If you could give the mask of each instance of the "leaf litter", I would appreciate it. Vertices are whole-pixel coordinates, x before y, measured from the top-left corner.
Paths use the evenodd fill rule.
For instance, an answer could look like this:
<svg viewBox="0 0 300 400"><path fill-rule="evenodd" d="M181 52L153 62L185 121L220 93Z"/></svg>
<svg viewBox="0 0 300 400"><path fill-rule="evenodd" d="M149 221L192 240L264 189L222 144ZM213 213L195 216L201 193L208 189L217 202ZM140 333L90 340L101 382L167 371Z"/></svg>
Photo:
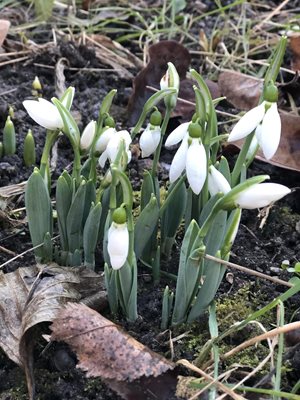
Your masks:
<svg viewBox="0 0 300 400"><path fill-rule="evenodd" d="M130 382L144 376L148 377L151 376L156 377L169 370L174 368L174 364L160 355L155 353L123 331L118 326L95 311L82 304L69 303L61 310L51 326L52 333L51 338L53 340L66 342L76 353L79 359L78 367L86 371L87 377L99 377L121 381L126 380Z"/></svg>
<svg viewBox="0 0 300 400"><path fill-rule="evenodd" d="M54 320L62 306L68 302L86 301L90 304L90 298L96 295L96 304L101 309L106 306L106 294L102 277L89 269L61 267L53 263L48 265L37 265L20 268L13 272L5 274L1 271L0 276L0 346L9 358L25 370L30 399L34 397L33 356L32 352L36 336L35 327L44 322L50 322Z"/></svg>

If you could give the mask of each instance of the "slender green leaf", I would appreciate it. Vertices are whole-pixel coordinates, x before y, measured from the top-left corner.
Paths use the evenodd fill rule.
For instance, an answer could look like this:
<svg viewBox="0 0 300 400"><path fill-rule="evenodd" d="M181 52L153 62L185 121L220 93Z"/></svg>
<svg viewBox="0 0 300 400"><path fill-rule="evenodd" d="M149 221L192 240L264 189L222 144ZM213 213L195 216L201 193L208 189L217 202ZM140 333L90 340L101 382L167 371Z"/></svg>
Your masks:
<svg viewBox="0 0 300 400"><path fill-rule="evenodd" d="M159 216L159 209L156 198L153 194L150 200L146 207L143 209L136 222L134 232L135 237L134 240L134 248L137 260L140 258L146 245L150 239L157 225L158 220Z"/></svg>
<svg viewBox="0 0 300 400"><path fill-rule="evenodd" d="M25 203L28 222L33 247L44 243L45 236L48 232L52 237L52 227L53 223L52 216L52 208L48 190L38 168L35 168L27 183L25 193ZM43 247L40 247L35 250L35 254L39 259L43 259L44 253Z"/></svg>

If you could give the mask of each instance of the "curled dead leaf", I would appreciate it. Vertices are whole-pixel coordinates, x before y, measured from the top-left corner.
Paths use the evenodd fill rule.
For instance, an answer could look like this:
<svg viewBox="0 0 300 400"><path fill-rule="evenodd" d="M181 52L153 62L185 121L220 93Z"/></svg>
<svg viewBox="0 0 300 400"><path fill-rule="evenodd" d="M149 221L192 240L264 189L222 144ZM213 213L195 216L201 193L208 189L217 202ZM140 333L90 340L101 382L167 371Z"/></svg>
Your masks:
<svg viewBox="0 0 300 400"><path fill-rule="evenodd" d="M6 20L0 19L0 48L5 40L9 30L10 26L10 21Z"/></svg>
<svg viewBox="0 0 300 400"><path fill-rule="evenodd" d="M79 359L78 367L86 371L87 376L99 377L121 381L127 380L132 381L144 376L157 376L174 367L172 363L149 349L121 330L118 326L95 311L82 304L77 304L69 303L61 310L51 326L52 331L51 340L63 341L70 345L77 355Z"/></svg>
<svg viewBox="0 0 300 400"><path fill-rule="evenodd" d="M294 71L300 71L300 33L295 32L289 36L289 46L292 52L292 59L291 66Z"/></svg>
<svg viewBox="0 0 300 400"><path fill-rule="evenodd" d="M149 61L146 67L140 71L133 81L133 91L128 103L129 120L129 124L132 125L137 121L144 105L147 99L154 93L146 87L149 86L159 89L160 81L167 69L167 63L172 62L175 66L181 80L185 79L187 70L189 66L191 58L188 50L178 42L170 40L164 40L149 47Z"/></svg>
<svg viewBox="0 0 300 400"><path fill-rule="evenodd" d="M34 397L33 359L32 352L35 339L32 329L42 322L50 322L57 316L58 312L66 302L90 300L86 297L98 294L102 300L101 309L106 305L106 299L103 278L90 269L82 268L61 267L53 263L48 265L38 265L21 268L11 273L0 272L0 346L9 358L25 370L30 400Z"/></svg>
<svg viewBox="0 0 300 400"><path fill-rule="evenodd" d="M236 71L223 71L219 76L218 82L221 93L221 95L226 97L227 101L234 105L238 109L245 110L249 110L257 105L262 92L263 84L263 80L250 76L241 73Z"/></svg>

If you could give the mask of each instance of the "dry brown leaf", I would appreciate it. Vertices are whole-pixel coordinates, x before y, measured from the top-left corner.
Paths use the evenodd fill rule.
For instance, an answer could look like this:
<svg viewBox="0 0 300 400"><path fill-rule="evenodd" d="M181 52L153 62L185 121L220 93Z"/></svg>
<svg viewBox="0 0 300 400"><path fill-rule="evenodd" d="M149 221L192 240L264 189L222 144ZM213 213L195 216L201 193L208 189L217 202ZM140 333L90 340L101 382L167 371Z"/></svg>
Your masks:
<svg viewBox="0 0 300 400"><path fill-rule="evenodd" d="M292 52L292 59L291 66L294 71L300 71L300 33L294 33L290 35L289 40L289 46Z"/></svg>
<svg viewBox="0 0 300 400"><path fill-rule="evenodd" d="M149 47L149 61L146 67L140 71L133 81L133 91L128 104L129 120L129 124L133 125L138 119L146 100L154 93L150 90L146 88L149 86L159 89L159 84L162 77L165 73L167 69L167 63L172 62L175 66L178 72L180 79L184 80L186 76L186 73L190 63L191 57L187 49L178 42L170 40L161 41Z"/></svg>
<svg viewBox="0 0 300 400"><path fill-rule="evenodd" d="M143 376L157 376L174 367L173 363L170 362L161 356L155 353L122 331L118 326L95 311L82 304L74 304L70 303L62 310L54 321L51 327L53 332L51 336L51 340L63 341L70 345L77 355L79 359L78 367L86 371L88 377L99 377L121 381L127 380L132 381Z"/></svg>
<svg viewBox="0 0 300 400"><path fill-rule="evenodd" d="M263 81L253 77L238 72L226 71L221 73L219 79L219 85L223 96L238 109L248 110L254 107L258 104L259 99L262 89ZM272 160L267 161L263 156L261 151L258 153L256 158L274 165L293 170L300 171L300 117L291 113L280 111L282 126L281 138L279 147ZM233 143L238 147L241 148L243 141L241 140Z"/></svg>
<svg viewBox="0 0 300 400"><path fill-rule="evenodd" d="M0 48L5 40L9 30L10 26L10 21L6 20L0 19Z"/></svg>
<svg viewBox="0 0 300 400"><path fill-rule="evenodd" d="M190 63L191 57L188 50L178 42L170 40L165 40L157 43L149 47L149 61L146 67L140 71L133 81L133 91L128 103L129 124L134 125L137 121L142 111L144 105L147 100L154 92L160 88L160 81L167 69L167 63L172 62L175 66L179 75L180 79L179 99L175 109L172 113L172 117L181 117L185 121L190 120L195 110L193 105L188 102L194 102L194 91L193 86L195 82L187 78L186 75ZM220 97L220 92L217 84L207 79L206 82L213 98Z"/></svg>
<svg viewBox="0 0 300 400"><path fill-rule="evenodd" d="M257 105L262 92L263 84L263 80L250 76L241 73L236 71L223 71L219 76L218 82L221 93L221 95L226 97L227 101L234 105L238 109L245 110L249 110Z"/></svg>
<svg viewBox="0 0 300 400"><path fill-rule="evenodd" d="M95 45L95 50L96 56L103 64L108 65L115 69L117 74L121 77L128 79L132 79L133 77L132 73L127 69L132 68L140 67L142 64L141 60L140 60L127 49L120 44L114 41L105 35L94 34L90 36L86 36L87 40Z"/></svg>
<svg viewBox="0 0 300 400"><path fill-rule="evenodd" d="M89 269L79 268L61 267L53 263L48 265L42 265L20 268L14 272L5 274L0 271L0 346L8 356L12 360L20 366L25 369L30 398L34 397L34 385L31 350L34 342L34 336L31 328L42 322L50 322L57 316L58 312L66 302L75 301L83 301L87 295L91 296L98 292L102 299L102 307L106 301L105 296L103 278Z"/></svg>

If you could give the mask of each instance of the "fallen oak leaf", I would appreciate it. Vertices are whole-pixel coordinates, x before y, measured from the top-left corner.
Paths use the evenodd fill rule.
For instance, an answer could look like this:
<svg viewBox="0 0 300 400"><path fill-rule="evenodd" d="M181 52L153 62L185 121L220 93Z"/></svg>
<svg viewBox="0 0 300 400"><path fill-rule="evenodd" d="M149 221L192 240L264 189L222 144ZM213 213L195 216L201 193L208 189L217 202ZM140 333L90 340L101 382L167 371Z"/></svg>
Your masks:
<svg viewBox="0 0 300 400"><path fill-rule="evenodd" d="M121 330L118 326L95 311L82 304L69 303L61 310L51 326L52 333L51 340L66 342L73 350L77 354L79 361L77 367L83 369L86 373L87 377L98 377L120 381L128 380L130 382L144 376L158 376L166 371L174 368L174 364L149 349Z"/></svg>
<svg viewBox="0 0 300 400"><path fill-rule="evenodd" d="M102 299L102 308L106 305L103 278L90 269L82 268L61 267L53 263L46 265L38 265L21 268L13 272L5 274L1 271L0 278L0 346L9 358L25 370L30 399L34 399L33 357L32 352L35 336L32 331L37 325L43 322L51 322L56 316L61 307L67 302L74 301L85 301L86 293L93 295L97 291Z"/></svg>
<svg viewBox="0 0 300 400"><path fill-rule="evenodd" d="M298 32L293 32L293 33L289 35L289 48L291 49L292 53L292 59L291 66L294 71L300 71L300 33Z"/></svg>
<svg viewBox="0 0 300 400"><path fill-rule="evenodd" d="M11 23L10 25L10 21L2 19L0 19L0 48L5 40L9 30Z"/></svg>
<svg viewBox="0 0 300 400"><path fill-rule="evenodd" d="M146 86L152 86L158 89L160 84L160 80L166 72L168 62L172 62L175 66L181 80L185 79L188 68L190 64L191 57L188 50L184 46L177 42L172 40L164 40L166 41L161 41L149 47L149 61L145 68L140 71L133 81L133 91L128 103L129 123L131 125L135 124L138 119L141 112L146 101L153 93Z"/></svg>
<svg viewBox="0 0 300 400"><path fill-rule="evenodd" d="M258 105L259 99L261 95L263 87L263 80L235 71L226 70L219 75L218 83L220 91L222 96L225 96L227 101L233 105L238 109L247 111L253 108Z"/></svg>
<svg viewBox="0 0 300 400"><path fill-rule="evenodd" d="M145 68L140 71L133 81L133 90L128 102L128 123L133 126L137 121L142 111L144 105L148 98L153 94L155 90L160 88L160 80L166 72L168 62L172 62L175 66L180 79L180 84L178 97L187 101L186 103L182 101L178 100L175 108L172 112L172 117L182 117L183 122L190 120L195 111L193 105L188 104L189 100L194 102L194 88L193 90L194 81L186 77L187 71L190 64L191 58L189 51L180 43L172 40L163 40L149 47L149 61ZM205 81L209 89L213 99L220 97L220 91L217 83L207 79ZM162 111L164 106L160 105Z"/></svg>

